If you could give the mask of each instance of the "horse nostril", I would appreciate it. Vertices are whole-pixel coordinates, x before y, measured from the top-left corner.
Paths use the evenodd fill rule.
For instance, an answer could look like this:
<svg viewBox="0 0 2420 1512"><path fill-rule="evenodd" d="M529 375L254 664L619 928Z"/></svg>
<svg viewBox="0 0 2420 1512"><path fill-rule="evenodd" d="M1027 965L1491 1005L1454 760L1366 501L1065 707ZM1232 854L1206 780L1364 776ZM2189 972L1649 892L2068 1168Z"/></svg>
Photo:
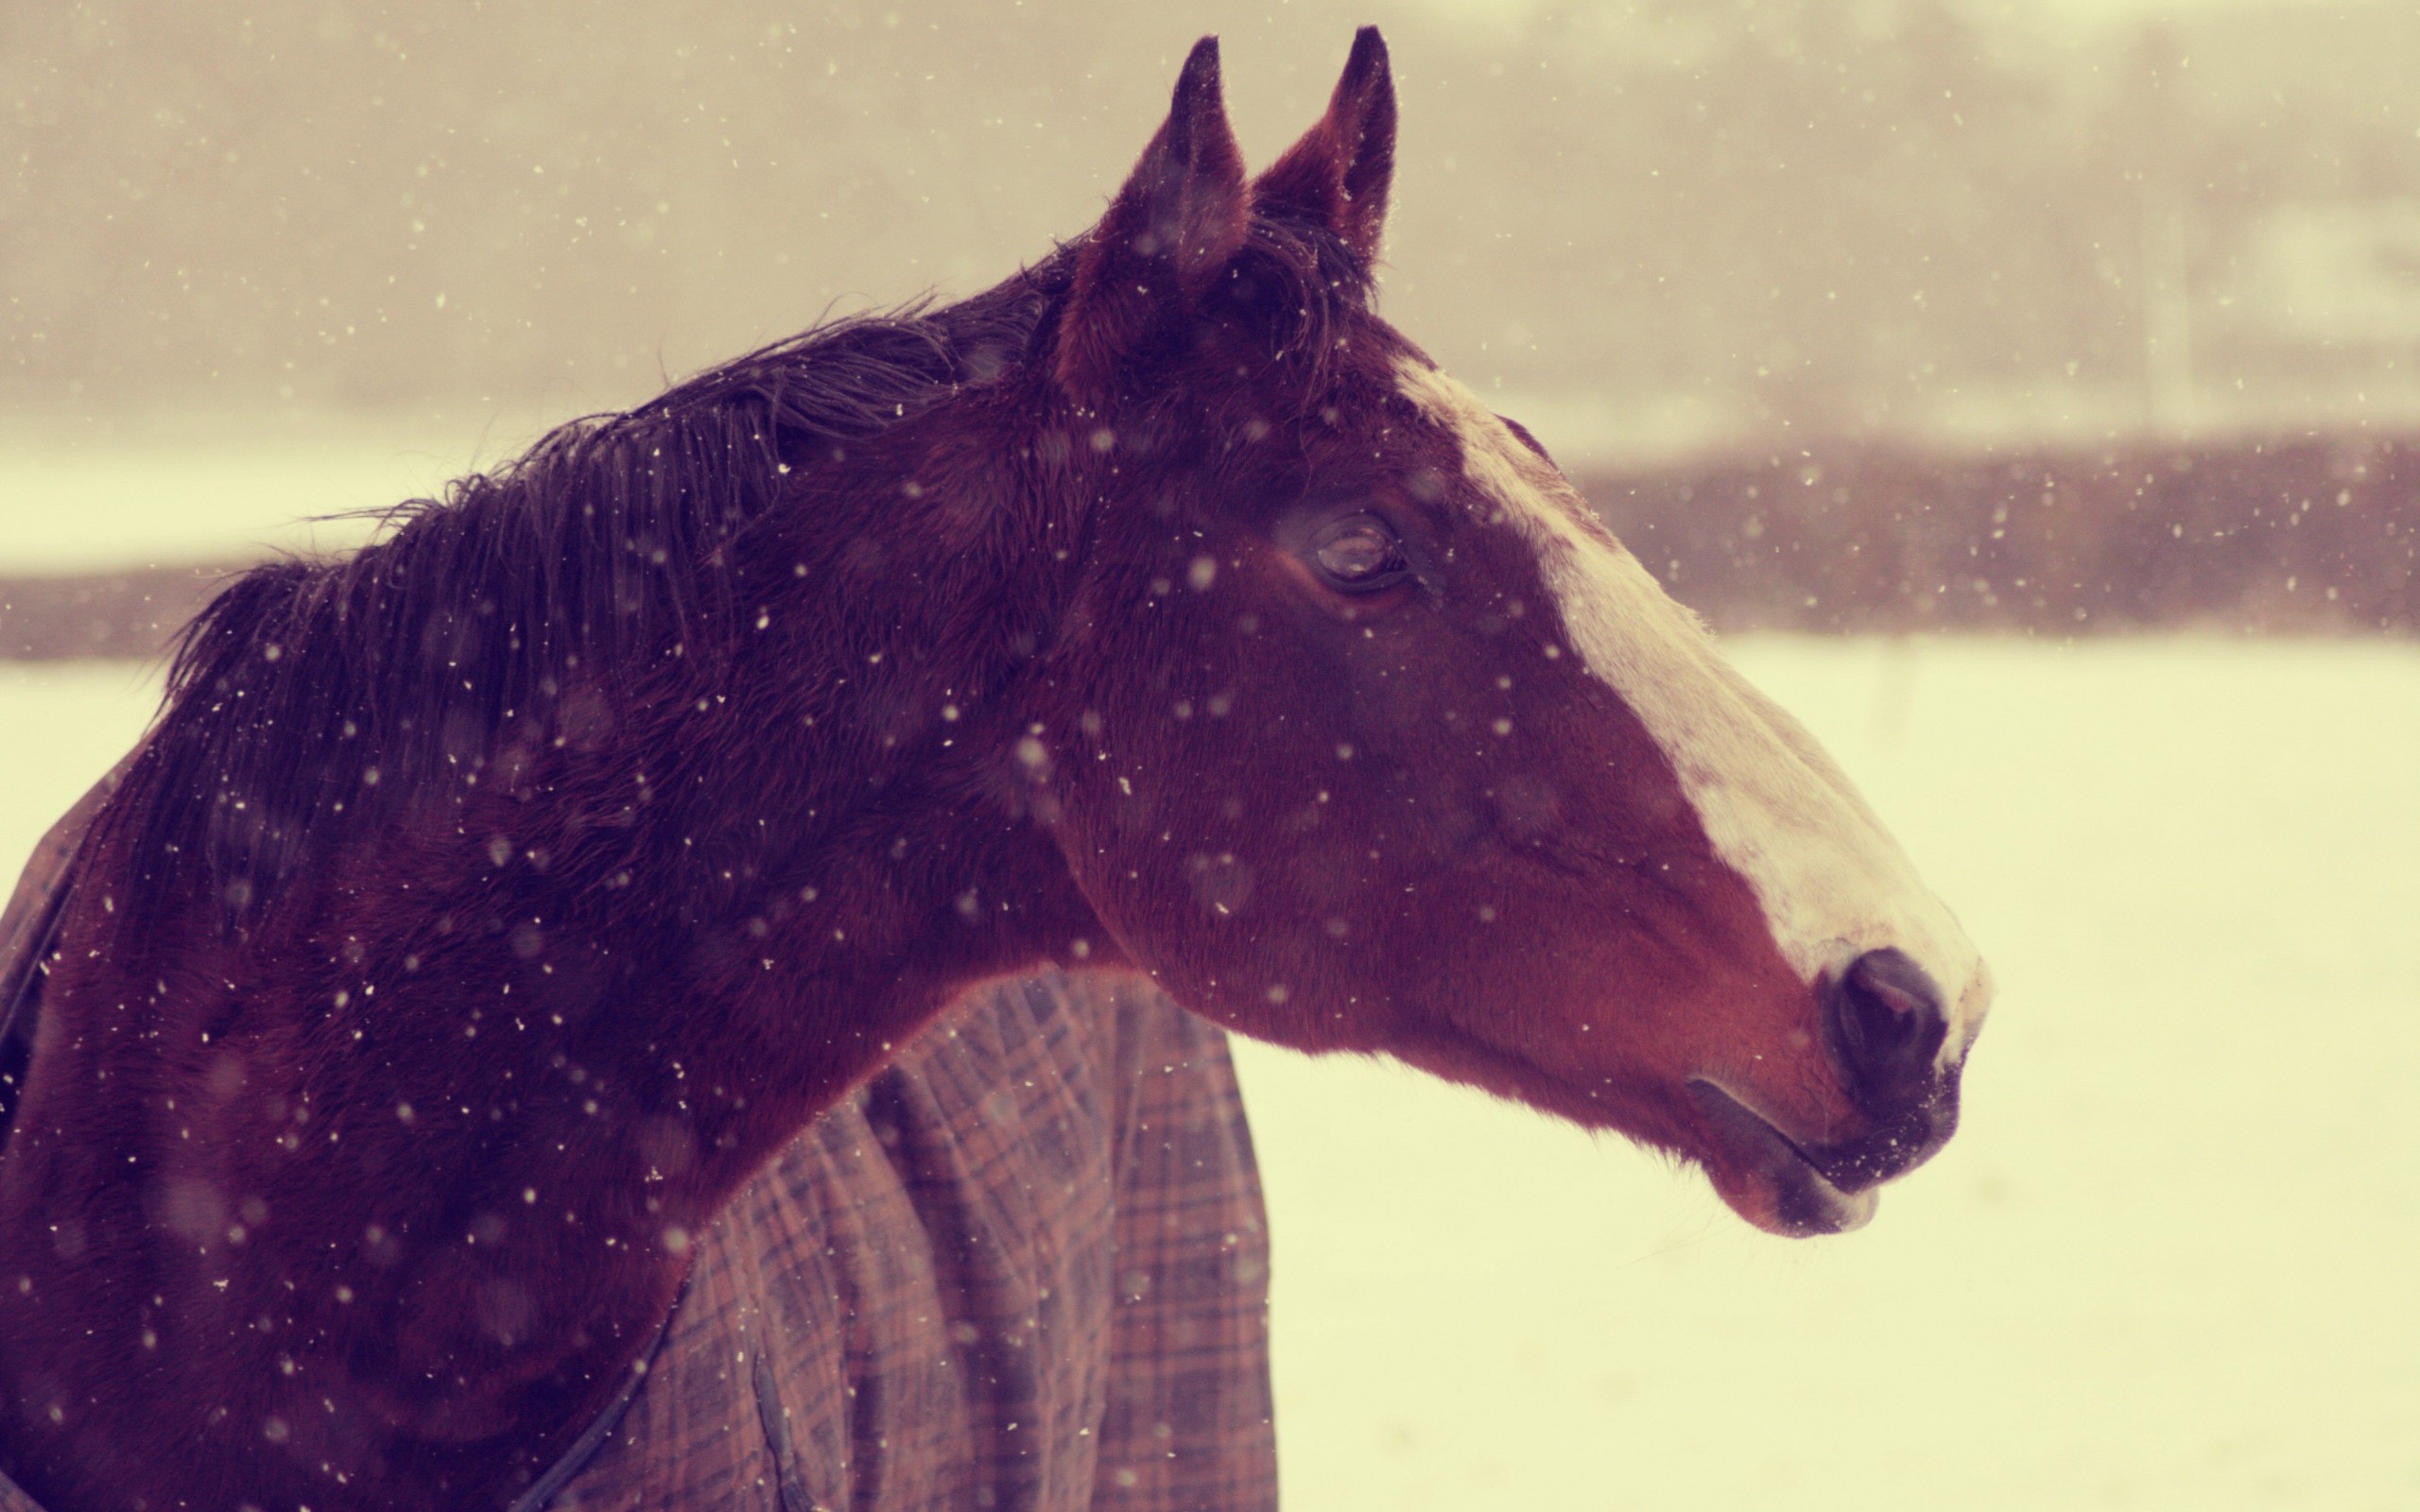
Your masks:
<svg viewBox="0 0 2420 1512"><path fill-rule="evenodd" d="M1947 1030L1941 991L1920 966L1899 949L1882 949L1857 957L1832 985L1827 1015L1835 1055L1847 1076L1854 1098L1867 1112L1883 1118L1904 1111L1930 1094L1932 1067Z"/></svg>

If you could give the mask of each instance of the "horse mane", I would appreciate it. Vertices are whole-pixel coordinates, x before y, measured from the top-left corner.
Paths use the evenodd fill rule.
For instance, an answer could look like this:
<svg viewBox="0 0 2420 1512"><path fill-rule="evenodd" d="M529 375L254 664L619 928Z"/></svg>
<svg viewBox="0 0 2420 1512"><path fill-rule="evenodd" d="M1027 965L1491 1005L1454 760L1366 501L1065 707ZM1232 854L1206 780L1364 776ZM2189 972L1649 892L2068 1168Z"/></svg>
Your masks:
<svg viewBox="0 0 2420 1512"><path fill-rule="evenodd" d="M969 388L1005 381L1031 368L1071 285L1080 239L984 293L940 309L924 304L827 322L686 380L639 408L563 423L513 461L381 512L392 527L378 541L337 559L283 558L237 576L177 637L160 716L98 826L130 845L133 868L114 906L133 929L180 899L215 897L223 930L267 903L320 846L444 791L460 800L508 730L554 740L558 700L577 683L614 698L667 657L715 654L736 614L726 549L839 447L869 439ZM1290 218L1254 215L1231 297L1273 318L1271 355L1314 384L1325 374L1341 312L1368 306L1369 274L1331 232Z"/></svg>

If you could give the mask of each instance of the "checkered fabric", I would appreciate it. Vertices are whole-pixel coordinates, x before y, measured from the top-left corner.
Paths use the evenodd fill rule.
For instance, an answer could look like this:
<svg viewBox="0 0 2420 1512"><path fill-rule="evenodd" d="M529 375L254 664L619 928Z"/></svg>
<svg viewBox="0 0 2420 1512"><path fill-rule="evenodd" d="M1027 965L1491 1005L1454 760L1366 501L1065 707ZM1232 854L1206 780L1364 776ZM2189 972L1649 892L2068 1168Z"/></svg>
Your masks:
<svg viewBox="0 0 2420 1512"><path fill-rule="evenodd" d="M764 1512L1243 1512L1276 1504L1266 1324L1268 1245L1256 1169L1223 1036L1134 978L1053 973L979 993L946 1014L885 1071L813 1124L735 1199L699 1246L686 1293L633 1398L590 1435L522 1506L571 1512L704 1507ZM45 838L0 924L0 1015L22 996L38 1007L37 937L71 871L90 798ZM0 1512L41 1512L1 1477Z"/></svg>

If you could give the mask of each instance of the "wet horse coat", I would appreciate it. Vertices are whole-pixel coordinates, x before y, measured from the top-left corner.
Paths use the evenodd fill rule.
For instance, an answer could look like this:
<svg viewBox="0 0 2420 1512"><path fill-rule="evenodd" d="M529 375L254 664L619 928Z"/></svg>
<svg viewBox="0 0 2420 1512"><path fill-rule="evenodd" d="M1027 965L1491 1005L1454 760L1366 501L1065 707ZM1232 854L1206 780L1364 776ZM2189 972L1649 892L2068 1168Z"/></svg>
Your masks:
<svg viewBox="0 0 2420 1512"><path fill-rule="evenodd" d="M1131 965L1218 1022L1307 1050L1377 1051L1692 1158L1742 1216L1779 1232L1834 1231L1866 1219L1874 1187L1939 1147L1990 988L1972 946L1814 743L1736 678L1520 431L1488 412L1374 313L1371 278L1392 176L1395 106L1382 44L1365 30L1321 123L1256 180L1244 178L1206 41L1186 62L1169 116L1091 234L963 305L824 330L700 377L638 411L570 427L344 562L264 569L233 587L190 631L162 723L96 826L0 1171L0 1463L55 1506L504 1504L620 1386L678 1291L694 1237L749 1175L969 986L1048 962Z"/></svg>

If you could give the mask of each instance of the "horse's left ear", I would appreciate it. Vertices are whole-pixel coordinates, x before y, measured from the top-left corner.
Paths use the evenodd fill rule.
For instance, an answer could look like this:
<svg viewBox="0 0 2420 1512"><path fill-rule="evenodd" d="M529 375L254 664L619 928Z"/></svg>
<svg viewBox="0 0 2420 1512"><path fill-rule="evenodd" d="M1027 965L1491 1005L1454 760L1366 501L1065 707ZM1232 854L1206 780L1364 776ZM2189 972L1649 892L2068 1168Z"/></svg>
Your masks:
<svg viewBox="0 0 2420 1512"><path fill-rule="evenodd" d="M1393 167L1397 112L1387 48L1375 26L1359 29L1350 56L1323 117L1256 180L1253 190L1255 206L1269 212L1301 214L1335 232L1364 263L1376 259L1380 247Z"/></svg>
<svg viewBox="0 0 2420 1512"><path fill-rule="evenodd" d="M1068 304L1061 322L1055 371L1063 387L1081 403L1094 403L1115 387L1118 371L1173 332L1183 331L1214 279L1242 245L1248 223L1249 202L1240 152L1223 108L1218 39L1204 36L1191 50L1176 84L1170 112L1080 255Z"/></svg>

